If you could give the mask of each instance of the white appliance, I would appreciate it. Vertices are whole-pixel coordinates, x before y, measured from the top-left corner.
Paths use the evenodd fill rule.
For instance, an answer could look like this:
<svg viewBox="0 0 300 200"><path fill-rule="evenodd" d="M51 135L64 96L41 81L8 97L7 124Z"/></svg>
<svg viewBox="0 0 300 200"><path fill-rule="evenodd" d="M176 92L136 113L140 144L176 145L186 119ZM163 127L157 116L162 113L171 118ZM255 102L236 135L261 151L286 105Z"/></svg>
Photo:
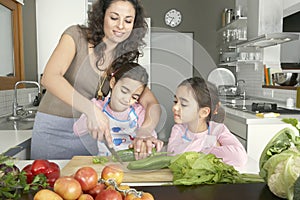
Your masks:
<svg viewBox="0 0 300 200"><path fill-rule="evenodd" d="M172 109L175 91L177 87L184 79L192 77L193 73L193 33L170 32L170 30L156 30L152 31L151 40L151 73L152 77L151 82L151 89L159 101L162 109L162 114L160 123L156 129L161 140L168 141L172 126L174 123Z"/></svg>

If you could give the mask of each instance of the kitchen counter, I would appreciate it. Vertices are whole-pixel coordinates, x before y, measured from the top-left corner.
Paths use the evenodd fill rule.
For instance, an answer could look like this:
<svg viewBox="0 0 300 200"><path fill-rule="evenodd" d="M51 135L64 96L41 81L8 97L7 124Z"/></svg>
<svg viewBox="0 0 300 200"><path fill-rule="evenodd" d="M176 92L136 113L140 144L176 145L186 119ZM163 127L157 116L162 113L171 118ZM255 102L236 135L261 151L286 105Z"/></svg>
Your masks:
<svg viewBox="0 0 300 200"><path fill-rule="evenodd" d="M75 167L76 166L72 167L75 169L70 171L70 167L69 165L69 170L63 169L70 161L71 160L49 160L58 164L62 172L62 175L72 175L81 166L90 166L96 169L100 176L101 172L101 168L103 168L102 164L98 167L99 164L94 164L92 165L87 162L83 162L87 164L82 164ZM163 175L161 175L165 173L160 173L161 174L160 178L162 179L155 181L151 180L147 181L141 181L138 179L140 181L135 181L131 182L130 181L124 182L124 184L132 186L160 186L166 184L171 184L171 182L169 181L165 181L166 177L165 176L163 181ZM258 174L259 172L259 164L253 159L249 157L248 156L248 161L246 165L245 166L240 168L235 168L241 173L245 173ZM15 160L15 164L19 169L23 169L26 165L30 164L34 161L32 160ZM157 172L156 174L151 174L154 176L152 177L158 176ZM63 174L63 170L64 172L68 171L68 173ZM168 180L172 180L171 176ZM132 180L135 178L131 178ZM130 171L129 174L131 173ZM126 178L125 176L124 179Z"/></svg>
<svg viewBox="0 0 300 200"><path fill-rule="evenodd" d="M269 189L265 183L253 183L251 184L219 184L207 185L185 186L161 186L135 187L137 190L142 191L149 192L153 195L155 200L190 200L215 200L219 199L226 200L236 200L240 199L247 200L280 200L281 198L276 197Z"/></svg>
<svg viewBox="0 0 300 200"><path fill-rule="evenodd" d="M224 105L227 103L232 104L231 100L227 101L222 100L222 103L225 110L227 116L233 119L246 124L284 124L284 122L280 121L284 118L295 118L299 120L300 120L300 115L285 114L281 114L279 117L269 118L263 118L257 117L254 113L246 112L248 111L243 111L227 107ZM249 97L250 100L245 100L245 102L242 101L244 100L240 100L235 103L237 105L244 105L250 105L254 102L261 103L265 102L272 103L276 103L278 107L281 107L286 108L286 106L283 102L273 101L275 100L270 100L254 97ZM296 110L300 110L300 109L294 108Z"/></svg>
<svg viewBox="0 0 300 200"><path fill-rule="evenodd" d="M207 185L183 186L175 186L164 183L165 184L161 184L157 183L147 183L149 184L141 183L123 183L130 186L134 188L139 191L150 192L154 196L155 200L172 200L174 199L183 200L187 199L192 200L212 200L216 199L231 200L239 199L248 200L274 200L281 199L273 195L265 183L238 184L219 184ZM244 168L239 170L241 172L246 172L250 173L258 170L258 165L255 161L250 158L247 165ZM23 167L26 165L31 163L33 161L27 160L20 160L15 162L18 167ZM67 160L51 160L58 164L62 169L69 161ZM23 195L22 199L27 200L33 199L33 194Z"/></svg>
<svg viewBox="0 0 300 200"><path fill-rule="evenodd" d="M32 130L0 130L0 136L1 140L0 145L0 153L5 153L5 155L12 156L14 156L22 151L30 148L30 144L32 135Z"/></svg>
<svg viewBox="0 0 300 200"><path fill-rule="evenodd" d="M280 116L271 118L262 118L255 115L255 114L248 111L244 111L224 106L226 114L225 118L224 123L243 145L247 152L248 156L249 156L257 161L259 161L262 152L264 148L267 144L272 138L276 134L284 128L288 127L294 130L295 134L299 134L299 131L293 126L282 121L283 118L295 118L300 120L300 115L281 114ZM261 103L259 100L253 99L249 101L246 101L245 105L251 105L251 102L257 102ZM278 106L283 107L285 106L281 103L264 100L263 102L277 103ZM242 105L240 101L237 105Z"/></svg>
<svg viewBox="0 0 300 200"><path fill-rule="evenodd" d="M220 200L218 199L227 200L237 200L241 199L246 200L283 200L276 196L269 190L268 186L264 183L252 183L250 184L219 184L207 185L185 186L138 186L133 188L139 191L149 192L153 195L155 200L209 200ZM20 199L25 200L33 200L33 194L29 194L24 196Z"/></svg>

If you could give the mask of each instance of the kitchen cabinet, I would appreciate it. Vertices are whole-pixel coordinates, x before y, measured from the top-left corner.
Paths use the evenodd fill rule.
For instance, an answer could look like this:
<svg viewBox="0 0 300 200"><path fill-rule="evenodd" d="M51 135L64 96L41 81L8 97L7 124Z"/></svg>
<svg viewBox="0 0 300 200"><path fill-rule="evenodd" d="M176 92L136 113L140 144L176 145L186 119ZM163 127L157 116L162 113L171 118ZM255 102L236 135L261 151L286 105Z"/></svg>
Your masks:
<svg viewBox="0 0 300 200"><path fill-rule="evenodd" d="M260 156L264 148L274 135L284 128L287 127L294 129L291 125L286 123L282 122L280 118L258 118L253 114L249 114L242 111L237 111L229 108L225 108L226 115L224 123L232 133L236 136L246 149L248 156L252 158L259 163ZM294 117L292 116L284 116L287 117Z"/></svg>

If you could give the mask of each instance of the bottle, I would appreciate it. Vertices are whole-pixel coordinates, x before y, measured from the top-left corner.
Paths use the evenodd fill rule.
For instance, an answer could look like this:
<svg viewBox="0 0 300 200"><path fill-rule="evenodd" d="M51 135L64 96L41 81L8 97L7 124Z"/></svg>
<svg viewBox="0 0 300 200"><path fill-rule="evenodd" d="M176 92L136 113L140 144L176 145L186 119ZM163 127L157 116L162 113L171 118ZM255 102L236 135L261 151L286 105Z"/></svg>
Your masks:
<svg viewBox="0 0 300 200"><path fill-rule="evenodd" d="M226 8L225 8L222 13L222 26L223 28L226 24L226 13L228 9Z"/></svg>
<svg viewBox="0 0 300 200"><path fill-rule="evenodd" d="M233 10L231 9L227 9L225 16L226 25L227 24L229 24L231 22L232 18Z"/></svg>
<svg viewBox="0 0 300 200"><path fill-rule="evenodd" d="M296 101L296 108L300 108L300 87L297 87Z"/></svg>

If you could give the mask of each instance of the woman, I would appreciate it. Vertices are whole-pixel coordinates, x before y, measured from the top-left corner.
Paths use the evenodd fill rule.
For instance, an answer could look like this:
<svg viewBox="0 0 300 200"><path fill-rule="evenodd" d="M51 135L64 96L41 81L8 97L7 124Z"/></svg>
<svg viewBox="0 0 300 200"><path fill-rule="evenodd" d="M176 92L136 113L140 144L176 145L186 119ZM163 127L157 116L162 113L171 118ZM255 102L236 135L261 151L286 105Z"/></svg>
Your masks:
<svg viewBox="0 0 300 200"><path fill-rule="evenodd" d="M112 62L116 60L136 60L139 55L139 50L144 44L143 39L146 33L147 26L144 20L144 12L139 0L99 0L93 5L91 13L89 12L88 26L71 26L63 33L57 46L50 58L47 64L41 81L43 85L47 90L40 104L33 130L31 149L31 159L69 159L75 155L90 155L95 153L97 146L92 138L88 136L80 139L73 134L73 123L83 112L87 117L87 125L90 132L94 139L103 140L104 137L112 147L112 139L109 130L109 121L105 115L90 99L96 96L102 96L106 89L105 78ZM154 95L153 95L147 87L140 99L140 103L146 108L146 117L142 127L138 131L136 140L134 142L134 147L138 158L146 157L148 152L151 152L153 143L156 144L157 139L151 136L151 134L158 122L160 114L160 108ZM141 151L141 145L145 142L147 145L147 152L142 152Z"/></svg>

